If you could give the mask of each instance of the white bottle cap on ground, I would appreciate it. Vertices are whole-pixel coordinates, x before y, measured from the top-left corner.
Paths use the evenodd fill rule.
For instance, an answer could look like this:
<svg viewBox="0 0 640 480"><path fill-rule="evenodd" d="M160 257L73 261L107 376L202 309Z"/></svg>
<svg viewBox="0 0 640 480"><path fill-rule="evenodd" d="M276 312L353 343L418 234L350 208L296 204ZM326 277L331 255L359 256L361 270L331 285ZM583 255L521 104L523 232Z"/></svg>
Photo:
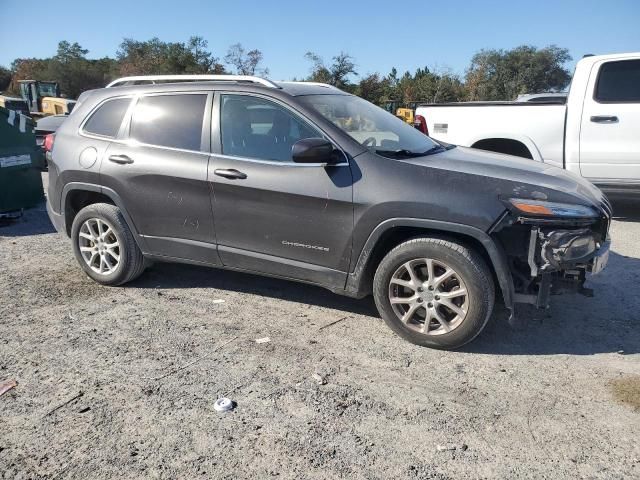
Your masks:
<svg viewBox="0 0 640 480"><path fill-rule="evenodd" d="M214 404L214 409L219 412L225 412L233 409L233 403L230 399L223 397L218 399L217 399Z"/></svg>

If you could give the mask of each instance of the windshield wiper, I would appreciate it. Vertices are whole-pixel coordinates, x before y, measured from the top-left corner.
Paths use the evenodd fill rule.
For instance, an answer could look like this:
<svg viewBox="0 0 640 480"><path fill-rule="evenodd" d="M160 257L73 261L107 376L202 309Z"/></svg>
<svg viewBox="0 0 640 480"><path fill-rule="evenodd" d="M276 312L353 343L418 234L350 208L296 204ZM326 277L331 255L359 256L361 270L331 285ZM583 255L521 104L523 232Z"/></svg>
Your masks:
<svg viewBox="0 0 640 480"><path fill-rule="evenodd" d="M428 155L438 153L447 149L441 145L437 144L438 145L435 145L426 151L421 154L422 155Z"/></svg>
<svg viewBox="0 0 640 480"><path fill-rule="evenodd" d="M415 152L407 149L389 150L374 150L377 154L393 158L400 158L417 157L424 156L439 152L445 149L440 145L436 145L423 152Z"/></svg>
<svg viewBox="0 0 640 480"><path fill-rule="evenodd" d="M391 157L412 157L421 156L424 154L420 152L414 152L410 150L405 149L391 150L384 150L378 149L374 152L380 155Z"/></svg>

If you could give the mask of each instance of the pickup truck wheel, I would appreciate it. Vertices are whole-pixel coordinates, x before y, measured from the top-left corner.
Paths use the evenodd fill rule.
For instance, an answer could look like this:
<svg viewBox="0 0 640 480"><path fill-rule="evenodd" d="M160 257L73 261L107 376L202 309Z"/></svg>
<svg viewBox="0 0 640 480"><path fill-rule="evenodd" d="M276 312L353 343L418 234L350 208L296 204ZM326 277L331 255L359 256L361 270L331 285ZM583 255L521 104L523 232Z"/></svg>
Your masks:
<svg viewBox="0 0 640 480"><path fill-rule="evenodd" d="M495 291L492 275L483 259L474 251L465 246L447 240L434 238L417 238L401 244L388 253L379 265L375 274L373 290L375 302L382 317L389 327L401 337L417 345L443 349L457 348L471 341L482 331L489 319L493 308Z"/></svg>
<svg viewBox="0 0 640 480"><path fill-rule="evenodd" d="M142 273L144 269L144 258L135 241L118 207L109 204L99 203L87 206L80 211L74 219L71 230L71 236L75 257L87 275L97 282L106 285L118 285L131 281Z"/></svg>

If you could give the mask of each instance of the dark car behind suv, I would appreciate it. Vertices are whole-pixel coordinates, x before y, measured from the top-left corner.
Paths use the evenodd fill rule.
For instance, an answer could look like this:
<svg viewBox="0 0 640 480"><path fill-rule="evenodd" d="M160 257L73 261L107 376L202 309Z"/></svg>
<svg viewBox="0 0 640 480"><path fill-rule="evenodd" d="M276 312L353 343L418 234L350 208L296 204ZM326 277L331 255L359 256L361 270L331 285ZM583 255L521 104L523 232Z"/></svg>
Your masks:
<svg viewBox="0 0 640 480"><path fill-rule="evenodd" d="M154 84L105 88L82 94L74 111L58 130L50 161L48 212L58 230L70 236L78 263L93 280L106 285L121 285L139 276L149 260L184 262L265 274L320 285L340 294L363 297L372 293L381 316L396 333L415 344L454 349L477 337L490 317L496 296L513 312L516 302L546 307L551 293L569 290L582 291L587 272L598 273L607 262L610 206L600 191L585 180L543 163L438 143L371 103L327 85L270 81L252 77L210 76L201 78L151 77Z"/></svg>

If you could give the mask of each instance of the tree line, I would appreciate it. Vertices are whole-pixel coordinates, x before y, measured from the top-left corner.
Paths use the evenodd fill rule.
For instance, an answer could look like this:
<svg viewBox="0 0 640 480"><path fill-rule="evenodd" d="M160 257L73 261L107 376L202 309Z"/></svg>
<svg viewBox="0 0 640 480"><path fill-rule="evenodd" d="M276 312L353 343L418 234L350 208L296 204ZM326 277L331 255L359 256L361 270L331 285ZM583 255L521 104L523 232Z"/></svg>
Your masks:
<svg viewBox="0 0 640 480"><path fill-rule="evenodd" d="M566 88L570 81L570 73L565 66L571 59L568 50L554 45L542 48L524 45L508 50L480 50L473 57L463 77L448 69L423 67L400 74L395 67L386 74L377 72L361 75L354 57L344 52L337 53L328 63L315 52L307 52L304 57L309 63L309 75L297 79L327 83L381 105L393 102L398 105L409 105L415 102L433 103L454 101L513 100L520 94L560 91ZM9 69L0 67L0 91L17 92L17 81L25 79L58 81L63 95L75 99L85 90L104 87L110 81L120 76L155 74L219 74L228 73L267 76L270 70L264 65L264 54L258 49L246 49L240 42L230 46L223 58L217 57L211 52L205 39L199 36L191 36L187 42L164 42L158 38L142 41L125 38L118 47L115 58L107 57L96 59L87 58L88 51L76 42L60 41L55 55L49 58L19 58L14 60Z"/></svg>

